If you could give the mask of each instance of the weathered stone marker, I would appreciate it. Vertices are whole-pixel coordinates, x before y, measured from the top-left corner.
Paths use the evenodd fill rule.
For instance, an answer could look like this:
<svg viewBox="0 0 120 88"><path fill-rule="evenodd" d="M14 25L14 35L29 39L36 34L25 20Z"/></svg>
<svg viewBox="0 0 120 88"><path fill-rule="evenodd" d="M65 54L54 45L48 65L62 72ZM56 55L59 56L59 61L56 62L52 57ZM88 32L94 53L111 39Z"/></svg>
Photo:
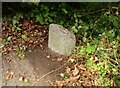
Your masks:
<svg viewBox="0 0 120 88"><path fill-rule="evenodd" d="M55 52L56 52L63 55L67 55L71 54L72 50L75 48L76 40L75 35L71 32L66 29L60 25L56 24L50 24L49 29L49 34L48 47Z"/></svg>

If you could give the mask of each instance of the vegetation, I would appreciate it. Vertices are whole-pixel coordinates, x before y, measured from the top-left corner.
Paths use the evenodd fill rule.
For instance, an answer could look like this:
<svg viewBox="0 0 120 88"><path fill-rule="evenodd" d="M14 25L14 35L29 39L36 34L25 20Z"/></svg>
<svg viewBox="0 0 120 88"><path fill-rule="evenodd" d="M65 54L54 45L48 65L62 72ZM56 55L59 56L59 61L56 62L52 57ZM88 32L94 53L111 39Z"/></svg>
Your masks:
<svg viewBox="0 0 120 88"><path fill-rule="evenodd" d="M112 82L113 80L116 85L116 86L120 87L120 24L120 14L119 12L120 8L120 4L118 3L40 3L29 3L23 2L25 3L3 3L3 26L2 45L3 43L5 48L6 47L10 44L11 39L13 42L14 34L15 32L15 38L18 40L23 41L27 38L31 36L32 38L32 34L30 34L29 30L32 30L32 24L43 25L48 25L52 23L55 23L60 24L74 32L76 36L77 39L76 50L72 53L80 57L77 59L84 58L82 62L78 60L75 62L81 64L79 63L85 62L85 66L89 68L92 72L97 74L98 78L97 82L98 82L99 85L108 86L112 86ZM21 52L28 48L28 46L24 47L21 45L16 48L15 51L19 52L19 53L18 57L23 58L26 56ZM67 80L68 77L63 78ZM4 53L8 50L2 49L6 51ZM16 35L16 34L20 34L21 35ZM28 29L26 30L23 29ZM5 30L10 30L8 31Z"/></svg>

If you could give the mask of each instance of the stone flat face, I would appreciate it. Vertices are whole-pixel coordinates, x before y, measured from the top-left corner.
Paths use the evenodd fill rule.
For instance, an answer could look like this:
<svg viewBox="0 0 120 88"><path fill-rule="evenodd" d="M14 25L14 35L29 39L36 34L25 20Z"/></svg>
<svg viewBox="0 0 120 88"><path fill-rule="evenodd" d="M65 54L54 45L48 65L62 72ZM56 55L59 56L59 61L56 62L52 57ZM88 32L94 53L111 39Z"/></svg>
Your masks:
<svg viewBox="0 0 120 88"><path fill-rule="evenodd" d="M66 29L60 25L56 24L50 24L49 29L49 34L48 47L55 52L56 52L63 55L67 55L71 54L72 50L75 48L76 40L75 35L71 32Z"/></svg>

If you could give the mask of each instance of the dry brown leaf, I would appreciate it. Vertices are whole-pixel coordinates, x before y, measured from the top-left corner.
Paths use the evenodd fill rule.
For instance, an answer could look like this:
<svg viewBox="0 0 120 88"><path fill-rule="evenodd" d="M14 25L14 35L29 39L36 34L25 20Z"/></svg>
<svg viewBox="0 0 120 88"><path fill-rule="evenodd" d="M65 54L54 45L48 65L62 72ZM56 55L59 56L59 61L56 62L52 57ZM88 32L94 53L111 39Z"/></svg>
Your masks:
<svg viewBox="0 0 120 88"><path fill-rule="evenodd" d="M75 65L75 70L74 68L72 75L73 73L73 77L74 76L78 75L79 71L79 70Z"/></svg>
<svg viewBox="0 0 120 88"><path fill-rule="evenodd" d="M57 81L54 83L58 86L63 86L64 82L65 81Z"/></svg>
<svg viewBox="0 0 120 88"><path fill-rule="evenodd" d="M4 73L5 79L5 80L9 80L13 78L14 72L5 71L7 72Z"/></svg>
<svg viewBox="0 0 120 88"><path fill-rule="evenodd" d="M50 57L50 55L47 55L48 60Z"/></svg>
<svg viewBox="0 0 120 88"><path fill-rule="evenodd" d="M9 63L12 61L9 59L7 59L6 62Z"/></svg>
<svg viewBox="0 0 120 88"><path fill-rule="evenodd" d="M62 58L57 58L57 61L62 61L64 59Z"/></svg>
<svg viewBox="0 0 120 88"><path fill-rule="evenodd" d="M80 64L79 67L79 69L84 70L86 70L85 66L82 64Z"/></svg>
<svg viewBox="0 0 120 88"><path fill-rule="evenodd" d="M66 69L66 73L70 73L71 69L72 68L67 67Z"/></svg>
<svg viewBox="0 0 120 88"><path fill-rule="evenodd" d="M67 61L73 62L71 63L75 62L75 59L71 59L71 58Z"/></svg>
<svg viewBox="0 0 120 88"><path fill-rule="evenodd" d="M80 75L76 75L78 76L68 78L65 82L68 82L66 83L70 82L74 82L74 81L79 79L80 77Z"/></svg>
<svg viewBox="0 0 120 88"><path fill-rule="evenodd" d="M78 75L72 78L75 80L76 80L80 78L80 75Z"/></svg>

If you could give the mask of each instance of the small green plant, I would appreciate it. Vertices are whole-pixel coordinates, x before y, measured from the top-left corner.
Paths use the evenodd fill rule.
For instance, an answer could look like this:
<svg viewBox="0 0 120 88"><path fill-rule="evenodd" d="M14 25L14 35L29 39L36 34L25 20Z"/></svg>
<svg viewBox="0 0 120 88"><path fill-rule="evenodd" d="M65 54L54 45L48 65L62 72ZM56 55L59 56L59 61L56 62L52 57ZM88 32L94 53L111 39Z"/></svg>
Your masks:
<svg viewBox="0 0 120 88"><path fill-rule="evenodd" d="M114 81L117 87L118 88L120 87L120 75L115 75L113 78Z"/></svg>
<svg viewBox="0 0 120 88"><path fill-rule="evenodd" d="M91 53L95 52L95 47L91 46L88 42L87 45L86 51L88 54L92 54Z"/></svg>
<svg viewBox="0 0 120 88"><path fill-rule="evenodd" d="M21 59L24 59L25 58L25 54L21 53L19 55L18 53L18 57Z"/></svg>
<svg viewBox="0 0 120 88"><path fill-rule="evenodd" d="M86 61L86 66L90 67L91 69L93 65L93 57L92 57Z"/></svg>
<svg viewBox="0 0 120 88"><path fill-rule="evenodd" d="M67 80L69 78L66 76L65 75L64 80Z"/></svg>

